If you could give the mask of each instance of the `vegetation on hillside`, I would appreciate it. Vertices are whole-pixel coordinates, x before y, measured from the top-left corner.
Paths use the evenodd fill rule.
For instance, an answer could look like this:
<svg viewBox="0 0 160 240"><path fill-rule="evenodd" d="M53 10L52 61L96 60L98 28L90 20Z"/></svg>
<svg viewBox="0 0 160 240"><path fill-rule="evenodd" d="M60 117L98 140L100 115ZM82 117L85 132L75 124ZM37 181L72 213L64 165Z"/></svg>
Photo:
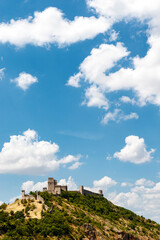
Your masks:
<svg viewBox="0 0 160 240"><path fill-rule="evenodd" d="M56 197L46 192L42 192L41 195L46 203L42 204L41 217L40 219L31 217L31 213L36 207L36 202L31 201L21 200L20 203L23 207L22 211L7 211L7 205L5 204L1 205L0 210L0 237L4 240L13 240L11 239L19 240L24 239L30 240L35 239L39 240L44 239L85 239L125 239L127 233L128 239L135 239L152 240L160 239L160 225L151 220L147 220L141 216L141 217L130 211L116 206L106 199L100 196L84 196L75 192L63 192L60 196Z"/></svg>

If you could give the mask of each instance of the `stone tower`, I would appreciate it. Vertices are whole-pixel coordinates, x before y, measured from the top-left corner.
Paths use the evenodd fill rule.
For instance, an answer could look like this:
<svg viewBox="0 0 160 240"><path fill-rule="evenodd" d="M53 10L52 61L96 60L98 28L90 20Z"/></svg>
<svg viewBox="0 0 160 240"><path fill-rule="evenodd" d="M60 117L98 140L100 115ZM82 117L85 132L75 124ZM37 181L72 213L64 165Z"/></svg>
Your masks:
<svg viewBox="0 0 160 240"><path fill-rule="evenodd" d="M83 196L84 194L84 187L83 186L79 186L79 191Z"/></svg>
<svg viewBox="0 0 160 240"><path fill-rule="evenodd" d="M54 192L55 188L56 184L57 186L57 182L58 181L54 180L54 178L49 177L48 180L48 192L52 192L50 193Z"/></svg>

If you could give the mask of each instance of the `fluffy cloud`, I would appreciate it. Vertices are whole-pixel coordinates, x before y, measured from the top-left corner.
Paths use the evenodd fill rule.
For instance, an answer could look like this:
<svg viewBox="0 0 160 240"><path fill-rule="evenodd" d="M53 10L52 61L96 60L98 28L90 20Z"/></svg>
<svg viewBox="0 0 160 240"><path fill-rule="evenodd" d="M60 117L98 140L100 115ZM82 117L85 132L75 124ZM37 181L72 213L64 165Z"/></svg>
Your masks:
<svg viewBox="0 0 160 240"><path fill-rule="evenodd" d="M125 193L126 192L121 192L112 196L110 199L112 201L116 204L126 208L128 208L136 212L137 214L142 215L148 218L150 218L156 221L160 222L160 217L159 219L160 212L159 208L160 200L160 182L157 183L149 187L141 186L132 187L129 192Z"/></svg>
<svg viewBox="0 0 160 240"><path fill-rule="evenodd" d="M49 172L52 172L56 170L61 166L65 166L69 167L76 162L80 161L81 155L73 156L74 155L69 155L61 159L58 159L57 154L59 151L59 147L56 143L52 143L47 141L39 141L37 133L33 130L28 129L21 135L14 135L10 137L10 141L4 144L2 149L0 153L0 173L26 174L35 175L43 175Z"/></svg>
<svg viewBox="0 0 160 240"><path fill-rule="evenodd" d="M3 69L0 69L0 79L1 81L4 76L4 72L5 68L1 68Z"/></svg>
<svg viewBox="0 0 160 240"><path fill-rule="evenodd" d="M142 179L138 179L135 183L135 185L140 186L144 186L151 187L155 185L153 181L145 179L146 178L140 178Z"/></svg>
<svg viewBox="0 0 160 240"><path fill-rule="evenodd" d="M134 164L139 164L151 161L152 158L151 154L156 150L152 149L149 151L146 150L146 146L143 138L138 138L140 137L132 135L125 138L125 143L126 143L125 147L120 150L120 152L118 152L114 153L114 157L119 159L120 161L127 162L136 163Z"/></svg>
<svg viewBox="0 0 160 240"><path fill-rule="evenodd" d="M136 101L133 97L132 99L127 96L122 96L120 99L121 102L124 103L131 103L129 104L135 105L136 103Z"/></svg>
<svg viewBox="0 0 160 240"><path fill-rule="evenodd" d="M33 17L31 16L25 19L20 19L16 20L12 19L8 24L4 22L0 23L0 43L8 43L13 44L19 47L25 46L27 44L32 44L36 46L44 46L52 43L56 43L60 46L67 45L74 43L78 41L82 41L86 39L90 39L94 38L97 34L105 32L110 26L110 22L106 18L102 17L97 18L92 16L91 18L85 17L75 17L73 21L71 21L64 17L64 15L58 8L50 7L41 12L35 12Z"/></svg>
<svg viewBox="0 0 160 240"><path fill-rule="evenodd" d="M90 55L86 58L84 60L81 64L79 68L80 72L69 78L67 85L71 85L77 87L81 86L80 85L80 80L84 79L90 86L86 89L85 94L85 99L83 103L84 104L85 104L89 107L97 107L105 109L105 110L109 108L109 105L108 100L105 96L105 88L103 88L105 81L106 76L105 73L106 71L115 66L116 63L121 59L127 56L128 56L129 52L126 49L122 44L123 43L119 43L118 42L116 46L108 44L102 44L97 48L92 49Z"/></svg>
<svg viewBox="0 0 160 240"><path fill-rule="evenodd" d="M78 189L77 185L72 177L71 176L67 179L69 180L63 179L62 178L59 182L60 185L67 185L69 190L77 190Z"/></svg>
<svg viewBox="0 0 160 240"><path fill-rule="evenodd" d="M131 183L126 182L122 182L121 185L121 187L125 187L130 186L130 187L134 185Z"/></svg>
<svg viewBox="0 0 160 240"><path fill-rule="evenodd" d="M99 88L94 85L91 86L91 87L86 90L85 95L85 101L81 104L85 104L89 107L97 107L101 108L101 107L106 110L109 108L109 103L105 96L104 95L100 88Z"/></svg>
<svg viewBox="0 0 160 240"><path fill-rule="evenodd" d="M118 183L116 181L111 178L107 176L103 177L103 178L99 180L95 180L93 183L93 187L103 189L105 190L116 185Z"/></svg>
<svg viewBox="0 0 160 240"><path fill-rule="evenodd" d="M160 10L160 2L156 0L152 1L126 0L86 0L89 7L97 12L99 16L108 18L112 24L124 20L127 22L131 21L136 18L139 24L148 23L148 28L146 33L148 38L147 42L150 48L145 56L141 58L137 56L130 59L126 58L126 66L130 66L125 68L120 65L121 60L129 55L129 53L122 43L117 43L116 45L110 44L103 44L98 48L92 50L90 55L86 57L79 67L79 73L82 77L76 81L78 81L78 86L80 85L80 81L84 80L88 84L84 92L88 92L93 85L103 94L103 98L107 101L109 93L113 93L116 95L118 91L128 91L134 93L134 98L132 99L123 96L119 100L124 103L130 103L134 105L144 106L148 103L154 104L160 106L160 56L156 53L160 52L160 18L159 14ZM85 102L90 102L89 99L94 99L92 105L87 103L87 106L95 106L103 108L103 104L99 104L99 97L97 101L94 92L91 97L86 95ZM114 41L114 34L116 39L116 35L114 29L109 32Z"/></svg>
<svg viewBox="0 0 160 240"><path fill-rule="evenodd" d="M0 207L3 203L2 200L1 202L0 200Z"/></svg>
<svg viewBox="0 0 160 240"><path fill-rule="evenodd" d="M135 114L134 112L127 115L126 115L121 111L123 110L117 109L116 109L112 112L107 112L101 122L104 124L108 124L109 121L116 121L114 122L126 121L132 119L138 119L139 117L136 112Z"/></svg>
<svg viewBox="0 0 160 240"><path fill-rule="evenodd" d="M100 15L105 15L103 16L109 17L115 21L119 21L124 18L130 19L131 18L138 18L142 20L150 18L155 18L159 16L160 6L160 5L159 1L153 0L152 2L149 0L145 1L141 0L107 0L109 1L101 0L87 0L87 2L88 6L95 9Z"/></svg>
<svg viewBox="0 0 160 240"><path fill-rule="evenodd" d="M21 88L21 89L25 91L33 84L37 82L38 82L38 81L37 77L33 76L30 74L24 72L20 73L18 77L10 81L16 83L17 86Z"/></svg>
<svg viewBox="0 0 160 240"><path fill-rule="evenodd" d="M155 104L160 105L160 91L159 93L160 85L160 75L158 70L160 66L160 59L157 53L160 49L160 19L159 15L160 7L160 2L155 0L151 2L152 1L147 0L147 2L136 0L115 0L111 1L99 0L87 0L88 6L95 9L99 14L111 18L113 22L121 21L122 19L131 20L134 18L140 19L142 21L147 19L149 28L148 31L148 44L151 46L146 56L142 58L137 57L133 58L133 69L128 68L128 69L121 68L120 70L114 73L109 75L106 79L106 88L110 91L125 90L133 90L136 95L139 99L140 104L143 105L149 102Z"/></svg>
<svg viewBox="0 0 160 240"><path fill-rule="evenodd" d="M66 85L71 86L77 88L81 87L80 86L80 81L82 77L82 75L79 71L79 73L74 75L70 77Z"/></svg>
<svg viewBox="0 0 160 240"><path fill-rule="evenodd" d="M48 185L47 181L43 182L39 182L35 184L33 181L27 181L22 184L21 189L26 191L28 193L31 191L35 192L36 191L42 191L44 187L47 187L47 183Z"/></svg>
<svg viewBox="0 0 160 240"><path fill-rule="evenodd" d="M83 163L78 161L78 162L73 163L69 168L70 170L74 170L78 168L82 165L85 163Z"/></svg>
<svg viewBox="0 0 160 240"><path fill-rule="evenodd" d="M110 69L121 59L129 55L129 53L122 43L117 43L116 47L112 44L102 44L97 48L92 49L92 50L89 56L84 59L79 68L79 74L81 74L81 78L83 75L83 78L91 84L104 85L105 79L106 77L105 72Z"/></svg>

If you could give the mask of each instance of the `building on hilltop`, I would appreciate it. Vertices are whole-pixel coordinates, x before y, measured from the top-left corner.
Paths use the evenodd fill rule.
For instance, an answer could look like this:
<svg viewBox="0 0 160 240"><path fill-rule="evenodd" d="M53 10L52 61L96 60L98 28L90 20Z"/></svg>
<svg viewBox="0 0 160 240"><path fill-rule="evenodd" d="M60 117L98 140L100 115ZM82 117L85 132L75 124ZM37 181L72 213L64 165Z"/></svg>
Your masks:
<svg viewBox="0 0 160 240"><path fill-rule="evenodd" d="M46 192L44 191L51 193L56 196L60 195L62 191L68 191L68 190L67 186L58 185L56 180L53 178L49 177L48 180L48 188L43 188L43 192ZM85 187L81 186L80 185L79 190L75 190L74 192L77 192L85 196L88 195L96 195L103 196L103 194L102 190L99 190L98 193L93 192L85 189L83 188ZM36 199L35 197L31 195L27 195L25 194L25 190L22 190L22 199L35 199L41 201L42 201L42 197L39 194L37 190L37 192Z"/></svg>
<svg viewBox="0 0 160 240"><path fill-rule="evenodd" d="M36 191L36 196L25 194L25 190L22 190L22 200L27 199L25 200L30 200L28 199L33 200L42 201L40 202L44 203L44 199L40 196L38 191Z"/></svg>

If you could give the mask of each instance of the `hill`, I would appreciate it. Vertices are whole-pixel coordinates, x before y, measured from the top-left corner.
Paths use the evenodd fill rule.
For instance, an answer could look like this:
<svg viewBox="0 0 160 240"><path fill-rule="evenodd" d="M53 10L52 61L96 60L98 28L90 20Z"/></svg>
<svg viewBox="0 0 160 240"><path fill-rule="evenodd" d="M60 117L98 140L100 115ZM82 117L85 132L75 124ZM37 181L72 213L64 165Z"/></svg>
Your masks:
<svg viewBox="0 0 160 240"><path fill-rule="evenodd" d="M63 192L60 196L56 197L46 192L41 192L40 194L44 199L44 204L35 200L17 200L12 204L8 205L4 204L0 206L0 239L7 240L26 240L39 240L46 239L50 240L52 239L56 240L61 239L79 239L102 240L106 239L111 240L153 240L160 239L160 225L151 220L147 220L143 217L121 207L116 206L106 199L100 196L84 196L75 192Z"/></svg>

